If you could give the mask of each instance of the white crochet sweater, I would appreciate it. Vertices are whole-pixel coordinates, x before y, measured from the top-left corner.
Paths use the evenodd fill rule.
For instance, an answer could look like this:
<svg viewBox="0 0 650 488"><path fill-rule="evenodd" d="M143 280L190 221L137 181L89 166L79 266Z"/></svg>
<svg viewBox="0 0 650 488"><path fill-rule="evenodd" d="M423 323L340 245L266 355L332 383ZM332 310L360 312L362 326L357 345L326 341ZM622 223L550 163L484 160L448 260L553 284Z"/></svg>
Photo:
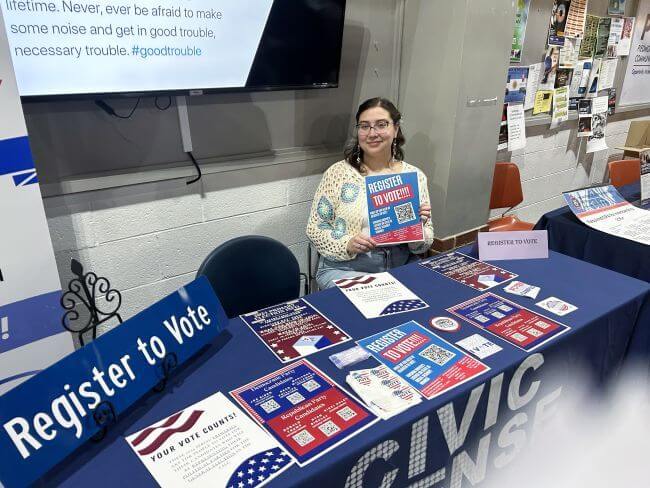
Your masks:
<svg viewBox="0 0 650 488"><path fill-rule="evenodd" d="M308 237L322 256L335 261L348 261L355 258L357 254L349 254L346 248L349 240L361 231L364 224L364 214L367 209L364 176L344 160L336 163L326 170L315 194L306 231ZM423 172L414 166L403 161L402 172L417 172L418 176L420 204L430 204L426 177ZM426 252L432 244L434 232L430 218L424 225L424 242L409 243L410 251L417 254Z"/></svg>

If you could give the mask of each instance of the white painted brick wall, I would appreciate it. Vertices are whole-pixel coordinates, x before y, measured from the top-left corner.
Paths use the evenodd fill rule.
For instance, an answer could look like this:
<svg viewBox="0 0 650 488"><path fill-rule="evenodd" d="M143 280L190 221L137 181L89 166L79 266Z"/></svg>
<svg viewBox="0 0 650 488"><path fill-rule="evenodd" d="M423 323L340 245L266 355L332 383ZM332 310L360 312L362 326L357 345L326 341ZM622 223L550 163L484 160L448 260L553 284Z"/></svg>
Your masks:
<svg viewBox="0 0 650 488"><path fill-rule="evenodd" d="M64 286L72 277L69 270L71 257L80 260L86 268L108 278L123 297L121 313L125 320L192 280L203 259L217 246L234 237L253 234L268 236L283 242L297 257L302 271L306 272L308 242L304 232L314 193L324 171L333 161L317 159L308 161L205 175L200 185L187 186L184 180L172 180L49 198L44 200L61 280Z"/></svg>
<svg viewBox="0 0 650 488"><path fill-rule="evenodd" d="M640 115L636 112L635 117L617 113L608 124L606 130L606 138L609 149L593 154L585 154L586 140L582 141L576 137L577 121L566 122L557 130L550 130L548 126L539 126L527 127L527 143L524 149L512 152L498 151L496 161L512 161L520 168L524 201L512 211L522 220L535 223L545 213L565 205L561 192L593 183L600 183L608 181L607 162L622 158L622 151L613 148L624 145L630 124L634 120L650 120L650 115ZM495 210L490 212L491 217L499 215L504 211Z"/></svg>

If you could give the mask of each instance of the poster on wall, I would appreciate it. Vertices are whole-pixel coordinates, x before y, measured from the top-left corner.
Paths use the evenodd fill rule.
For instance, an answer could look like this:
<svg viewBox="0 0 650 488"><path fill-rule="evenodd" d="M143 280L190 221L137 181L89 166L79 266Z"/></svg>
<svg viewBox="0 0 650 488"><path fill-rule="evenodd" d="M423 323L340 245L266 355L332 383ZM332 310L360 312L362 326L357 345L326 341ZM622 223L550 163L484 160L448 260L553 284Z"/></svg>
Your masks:
<svg viewBox="0 0 650 488"><path fill-rule="evenodd" d="M599 19L596 38L595 49L594 55L597 57L603 57L607 52L608 43L610 34L611 24L611 18L607 17L604 17Z"/></svg>
<svg viewBox="0 0 650 488"><path fill-rule="evenodd" d="M526 98L529 67L510 67L508 70L508 75L504 103L511 103L524 102Z"/></svg>
<svg viewBox="0 0 650 488"><path fill-rule="evenodd" d="M36 171L34 166L2 17L0 13L0 237L0 394L4 393L60 359L74 349L70 334L63 331L61 324L62 310L59 304L61 294L59 277L43 205Z"/></svg>
<svg viewBox="0 0 650 488"><path fill-rule="evenodd" d="M598 29L599 17L591 15L586 15L586 19L584 33L579 52L579 58L591 58L594 54L596 40Z"/></svg>
<svg viewBox="0 0 650 488"><path fill-rule="evenodd" d="M517 0L517 8L515 16L515 23L510 61L516 63L521 62L523 48L530 4L530 0Z"/></svg>
<svg viewBox="0 0 650 488"><path fill-rule="evenodd" d="M582 37L584 33L587 8L587 0L572 0L567 19L565 30L565 36L576 37Z"/></svg>
<svg viewBox="0 0 650 488"><path fill-rule="evenodd" d="M591 135L588 137L587 142L586 153L591 153L608 149L605 137L605 130L607 121L608 101L608 95L592 98L591 113Z"/></svg>
<svg viewBox="0 0 650 488"><path fill-rule="evenodd" d="M632 36L636 19L633 17L624 17L623 29L621 33L621 37L618 43L617 50L617 56L629 56L630 53Z"/></svg>
<svg viewBox="0 0 650 488"><path fill-rule="evenodd" d="M625 11L626 0L609 0L608 7L608 14L614 16L620 16L624 15Z"/></svg>
<svg viewBox="0 0 650 488"><path fill-rule="evenodd" d="M650 103L650 63L650 0L639 0L637 15L636 27L633 33L631 47L624 80L619 102L619 106L623 106L637 104Z"/></svg>
<svg viewBox="0 0 650 488"><path fill-rule="evenodd" d="M563 46L564 44L565 31L571 0L554 0L551 16L549 28L548 45Z"/></svg>

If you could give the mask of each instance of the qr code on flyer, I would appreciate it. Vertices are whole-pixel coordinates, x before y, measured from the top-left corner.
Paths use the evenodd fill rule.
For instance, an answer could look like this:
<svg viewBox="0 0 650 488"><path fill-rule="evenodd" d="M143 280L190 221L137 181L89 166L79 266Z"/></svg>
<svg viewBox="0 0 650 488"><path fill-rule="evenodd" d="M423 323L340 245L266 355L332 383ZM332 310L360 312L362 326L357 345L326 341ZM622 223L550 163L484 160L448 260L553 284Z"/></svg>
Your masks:
<svg viewBox="0 0 650 488"><path fill-rule="evenodd" d="M304 429L292 436L293 440L300 446L302 447L310 443L316 439L306 430Z"/></svg>
<svg viewBox="0 0 650 488"><path fill-rule="evenodd" d="M263 410L267 413L269 413L279 408L280 408L280 406L275 400L271 399L260 405Z"/></svg>
<svg viewBox="0 0 650 488"><path fill-rule="evenodd" d="M321 432L327 437L329 437L335 434L340 431L340 429L335 423L330 420L328 420L328 421L322 424L318 427Z"/></svg>
<svg viewBox="0 0 650 488"><path fill-rule="evenodd" d="M411 221L416 219L415 213L411 202L407 202L407 203L400 205L395 206L395 211L397 220L399 224Z"/></svg>
<svg viewBox="0 0 650 488"><path fill-rule="evenodd" d="M451 359L456 355L454 353L434 344L433 344L428 347L419 353L420 356L431 361L437 365L441 366L447 363Z"/></svg>
<svg viewBox="0 0 650 488"><path fill-rule="evenodd" d="M347 406L336 412L339 417L345 421L349 420L357 415L355 411L349 407Z"/></svg>

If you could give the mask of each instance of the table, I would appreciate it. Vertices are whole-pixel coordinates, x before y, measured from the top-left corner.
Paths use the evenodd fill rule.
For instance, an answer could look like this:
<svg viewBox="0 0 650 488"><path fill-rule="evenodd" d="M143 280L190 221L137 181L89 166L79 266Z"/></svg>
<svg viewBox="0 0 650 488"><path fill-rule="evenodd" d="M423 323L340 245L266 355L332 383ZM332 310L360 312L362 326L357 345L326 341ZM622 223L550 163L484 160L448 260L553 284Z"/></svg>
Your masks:
<svg viewBox="0 0 650 488"><path fill-rule="evenodd" d="M492 371L439 397L422 403L388 421L381 421L304 468L292 467L267 486L275 487L306 486L321 487L425 487L444 479L443 486L469 486L468 478L475 483L516 455L509 433L514 427L528 431L543 420L561 394L561 387L579 365L585 365L599 382L615 373L624 360L631 343L639 340L638 330L650 324L650 285L551 251L549 259L499 262L499 266L519 274L521 280L541 286L540 299L553 295L579 306L578 310L558 320L570 326L571 330L529 354L491 336L491 340L502 347L503 351L484 360ZM123 436L132 433L220 390L224 393L283 366L238 318L230 321L229 328L215 343L179 371L162 394L152 393L120 419L101 443L84 447L42 480L43 486L93 487L112 486L156 486L152 478L124 441ZM431 306L427 309L367 321L337 289L330 289L308 296L314 305L357 340L412 319L424 324L433 316L448 315L443 309L479 295L477 291L432 272L413 263L391 272ZM339 371L328 359L329 355L352 346L349 342L307 357L342 386L348 370ZM451 333L437 333L453 343L479 330L463 322L459 331ZM490 290L541 313L531 300L504 293L501 286ZM351 368L360 369L377 365L372 358Z"/></svg>
<svg viewBox="0 0 650 488"><path fill-rule="evenodd" d="M650 282L650 248L646 245L608 234L592 228L579 221L567 206L544 214L535 226L535 230L548 230L549 248L553 250L629 276ZM640 182L623 187L619 190L623 197L632 202L640 198Z"/></svg>

